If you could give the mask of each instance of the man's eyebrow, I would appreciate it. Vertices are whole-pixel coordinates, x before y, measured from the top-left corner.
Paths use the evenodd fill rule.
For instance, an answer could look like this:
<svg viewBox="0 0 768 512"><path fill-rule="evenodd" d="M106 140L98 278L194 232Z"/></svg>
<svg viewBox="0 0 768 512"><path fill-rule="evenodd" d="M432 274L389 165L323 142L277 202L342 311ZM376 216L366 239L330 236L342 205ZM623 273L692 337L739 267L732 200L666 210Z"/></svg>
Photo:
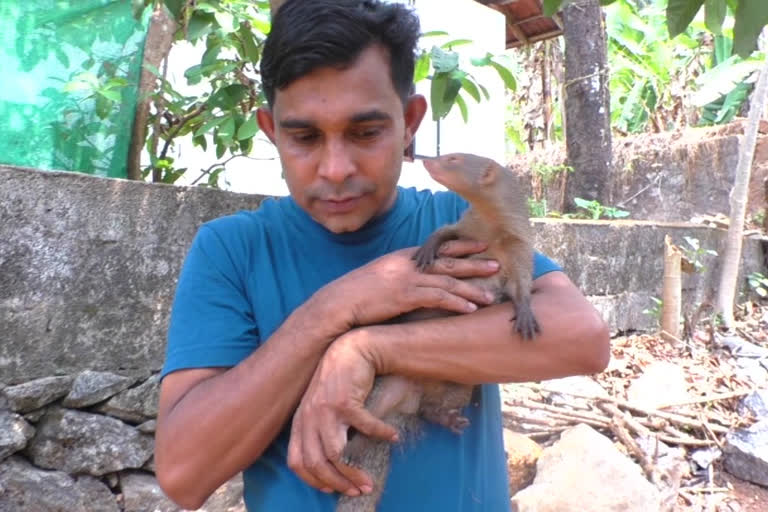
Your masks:
<svg viewBox="0 0 768 512"><path fill-rule="evenodd" d="M349 120L353 123L361 123L373 121L388 121L393 118L387 113L383 111L374 109L375 110L371 110L359 113L353 115Z"/></svg>
<svg viewBox="0 0 768 512"><path fill-rule="evenodd" d="M354 124L375 121L388 121L393 118L387 113L380 110L374 109L372 110L366 111L354 114L349 118L349 122ZM284 129L304 129L313 128L317 125L310 120L298 118L289 118L291 117L279 121L280 127Z"/></svg>

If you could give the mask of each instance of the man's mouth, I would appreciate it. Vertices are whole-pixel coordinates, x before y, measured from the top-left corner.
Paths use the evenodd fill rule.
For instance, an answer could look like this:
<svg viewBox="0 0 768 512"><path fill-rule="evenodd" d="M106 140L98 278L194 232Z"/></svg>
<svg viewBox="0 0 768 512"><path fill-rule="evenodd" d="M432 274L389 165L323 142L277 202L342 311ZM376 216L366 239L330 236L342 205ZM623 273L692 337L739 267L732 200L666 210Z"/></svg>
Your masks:
<svg viewBox="0 0 768 512"><path fill-rule="evenodd" d="M320 207L329 213L347 213L355 209L363 196L354 196L352 197L347 197L335 199L319 199Z"/></svg>

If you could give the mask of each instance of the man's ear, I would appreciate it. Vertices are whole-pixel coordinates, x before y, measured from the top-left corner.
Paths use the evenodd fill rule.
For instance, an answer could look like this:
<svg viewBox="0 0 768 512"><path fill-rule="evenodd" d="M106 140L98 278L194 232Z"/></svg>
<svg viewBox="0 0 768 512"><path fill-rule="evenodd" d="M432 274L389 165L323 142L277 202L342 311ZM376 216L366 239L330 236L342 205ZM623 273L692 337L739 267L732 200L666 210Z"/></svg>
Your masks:
<svg viewBox="0 0 768 512"><path fill-rule="evenodd" d="M258 125L262 131L274 145L275 142L275 126L273 114L271 110L265 107L259 107L256 112Z"/></svg>
<svg viewBox="0 0 768 512"><path fill-rule="evenodd" d="M414 94L409 97L405 106L404 118L405 120L405 135L404 146L408 147L412 141L425 115L427 108L427 102L424 96L419 94Z"/></svg>

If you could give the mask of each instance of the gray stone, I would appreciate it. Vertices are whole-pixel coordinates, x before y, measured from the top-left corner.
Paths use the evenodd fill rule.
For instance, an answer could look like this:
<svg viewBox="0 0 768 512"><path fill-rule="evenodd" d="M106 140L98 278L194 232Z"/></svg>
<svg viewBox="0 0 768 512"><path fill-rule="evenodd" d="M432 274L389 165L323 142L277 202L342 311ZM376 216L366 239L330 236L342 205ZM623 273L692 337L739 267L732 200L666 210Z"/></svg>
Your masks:
<svg viewBox="0 0 768 512"><path fill-rule="evenodd" d="M76 484L84 496L88 497L88 512L120 512L116 497L107 485L95 478L87 475L81 475L76 478Z"/></svg>
<svg viewBox="0 0 768 512"><path fill-rule="evenodd" d="M137 471L126 471L120 473L120 483L123 496L123 508L124 512L145 512L149 511L158 512L175 512L183 510L166 496L160 487L155 477L148 473Z"/></svg>
<svg viewBox="0 0 768 512"><path fill-rule="evenodd" d="M109 372L92 371L87 370L77 375L75 379L70 392L63 400L63 405L67 407L80 408L92 405L107 399L119 392L126 389L135 383L138 379L119 375Z"/></svg>
<svg viewBox="0 0 768 512"><path fill-rule="evenodd" d="M69 376L59 376L57 377L45 377L21 384L6 387L3 392L13 410L21 413L32 411L59 399L67 394L72 384L73 378Z"/></svg>
<svg viewBox="0 0 768 512"><path fill-rule="evenodd" d="M140 432L147 434L154 434L156 429L156 420L149 420L141 424L136 427Z"/></svg>
<svg viewBox="0 0 768 512"><path fill-rule="evenodd" d="M659 510L661 505L661 494L644 476L640 467L615 447L611 440L585 425L581 424L562 433L561 439L552 446L545 449L538 460L536 477L531 485L514 495L512 499L512 510L518 512L581 512L585 510L592 512L646 512Z"/></svg>
<svg viewBox="0 0 768 512"><path fill-rule="evenodd" d="M132 427L114 418L73 410L53 408L40 420L35 437L29 442L27 451L33 462L40 467L63 470L69 473L82 473L98 476L128 468L141 468L151 456L153 449L153 439L149 436L142 434Z"/></svg>
<svg viewBox="0 0 768 512"><path fill-rule="evenodd" d="M727 471L737 477L754 483L768 487L768 418L754 424L749 428L732 431L727 434L724 449L724 465Z"/></svg>
<svg viewBox="0 0 768 512"><path fill-rule="evenodd" d="M760 387L764 387L768 385L768 371L762 365L760 360L752 358L741 357L736 360L736 365L734 368L734 376L743 380L750 382L755 386Z"/></svg>
<svg viewBox="0 0 768 512"><path fill-rule="evenodd" d="M23 417L8 411L0 410L0 463L7 457L14 453L23 449L27 444L28 440L32 438L36 430L26 422Z"/></svg>
<svg viewBox="0 0 768 512"><path fill-rule="evenodd" d="M178 272L197 229L203 222L239 211L256 209L265 197L200 187L171 186L89 176L82 173L43 171L0 166L0 326L0 381L17 382L60 373L76 374L85 369L111 371L118 368L148 368L158 372L164 358L167 324Z"/></svg>
<svg viewBox="0 0 768 512"><path fill-rule="evenodd" d="M757 418L764 418L768 419L768 388L754 391L745 397L738 406L738 412L742 415L751 415Z"/></svg>
<svg viewBox="0 0 768 512"><path fill-rule="evenodd" d="M768 349L749 342L738 336L732 335L726 336L722 336L715 333L715 342L720 345L728 348L734 356L741 358L768 358Z"/></svg>
<svg viewBox="0 0 768 512"><path fill-rule="evenodd" d="M81 487L76 484L72 477L63 472L42 470L31 465L21 457L14 456L0 463L0 512L90 512L97 509L92 508L91 496L85 493Z"/></svg>
<svg viewBox="0 0 768 512"><path fill-rule="evenodd" d="M705 448L693 451L690 456L693 461L702 469L706 469L723 455L721 450L716 447L712 447L708 448Z"/></svg>
<svg viewBox="0 0 768 512"><path fill-rule="evenodd" d="M141 423L153 418L157 417L157 406L159 395L159 386L160 380L158 374L148 379L140 385L134 388L128 389L116 395L105 403L97 407L98 411L130 422Z"/></svg>
<svg viewBox="0 0 768 512"><path fill-rule="evenodd" d="M243 482L240 474L218 488L208 499L200 510L200 512L246 512L245 506L242 498L243 494Z"/></svg>
<svg viewBox="0 0 768 512"><path fill-rule="evenodd" d="M47 412L47 408L44 407L24 414L24 418L28 421L32 423L37 423L43 415Z"/></svg>
<svg viewBox="0 0 768 512"><path fill-rule="evenodd" d="M548 398L549 402L554 405L568 405L575 408L584 408L589 409L589 405L590 400L573 396L569 393L591 397L608 397L608 394L602 386L593 379L587 376L572 376L564 378L547 380L541 382L541 386L551 393Z"/></svg>
<svg viewBox="0 0 768 512"><path fill-rule="evenodd" d="M643 371L642 375L632 380L627 391L628 401L634 404L652 409L665 405L689 401L690 397L687 390L688 384L685 371L678 365L665 361L656 361L647 366Z"/></svg>

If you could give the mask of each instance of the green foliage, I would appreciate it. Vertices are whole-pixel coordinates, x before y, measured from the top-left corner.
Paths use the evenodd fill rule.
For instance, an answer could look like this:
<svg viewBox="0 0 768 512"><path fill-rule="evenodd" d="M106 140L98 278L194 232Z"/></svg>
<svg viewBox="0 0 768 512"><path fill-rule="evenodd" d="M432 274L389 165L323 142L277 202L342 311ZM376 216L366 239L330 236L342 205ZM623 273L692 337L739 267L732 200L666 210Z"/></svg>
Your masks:
<svg viewBox="0 0 768 512"><path fill-rule="evenodd" d="M538 200L533 198L528 198L527 200L529 212L530 217L539 218L547 217L548 213L547 200L544 198Z"/></svg>
<svg viewBox="0 0 768 512"><path fill-rule="evenodd" d="M705 249L700 246L700 241L697 239L692 237L684 236L684 239L688 246L680 246L681 250L687 259L694 267L694 272L702 272L706 269L701 260L706 256L717 256L717 252L710 249Z"/></svg>
<svg viewBox="0 0 768 512"><path fill-rule="evenodd" d="M655 297L649 297L653 303L651 307L643 310L643 314L649 315L656 319L657 322L660 322L662 309L663 301Z"/></svg>
<svg viewBox="0 0 768 512"><path fill-rule="evenodd" d="M430 79L430 101L433 121L447 117L455 104L459 108L464 121L468 122L467 94L477 103L481 102L483 97L487 100L491 98L486 87L479 83L472 73L462 68L460 54L455 51L454 47L467 45L473 42L468 39L451 39L439 46L433 45L430 51L422 50L415 66L414 81L418 82L425 79ZM470 64L475 68L492 67L509 90L516 90L516 80L509 68L509 64L504 61L504 57L486 53L486 55L469 59ZM436 31L423 34L422 37L448 36L447 32Z"/></svg>
<svg viewBox="0 0 768 512"><path fill-rule="evenodd" d="M537 163L532 166L532 172L540 178L541 182L544 187L548 186L554 178L563 173L575 171L573 167L568 165L562 164L555 165L542 163Z"/></svg>
<svg viewBox="0 0 768 512"><path fill-rule="evenodd" d="M758 272L753 272L749 274L747 279L750 287L755 293L763 299L768 298L768 277Z"/></svg>
<svg viewBox="0 0 768 512"><path fill-rule="evenodd" d="M756 48L758 38L764 26L768 25L768 3L764 0L706 0L668 0L666 11L666 26L670 37L674 38L684 33L702 8L704 7L707 26L716 34L718 34L725 18L726 7L731 9L735 15L734 38L734 52L744 58L749 56ZM546 16L551 16L567 3L567 0L545 0L543 4L543 11ZM603 5L611 4L615 0L600 0Z"/></svg>
<svg viewBox="0 0 768 512"><path fill-rule="evenodd" d="M573 199L577 207L581 208L587 211L591 220L596 220L604 217L611 219L616 219L630 216L630 212L614 207L602 205L599 201L595 200L589 201L578 197Z"/></svg>
<svg viewBox="0 0 768 512"><path fill-rule="evenodd" d="M747 83L747 79L758 72L765 56L761 54L756 54L745 59L732 54L733 40L724 35L717 35L714 41L714 49L711 68L697 78L698 89L692 99L693 105L702 107L700 125L710 125L730 122L740 110L751 89L751 84Z"/></svg>

